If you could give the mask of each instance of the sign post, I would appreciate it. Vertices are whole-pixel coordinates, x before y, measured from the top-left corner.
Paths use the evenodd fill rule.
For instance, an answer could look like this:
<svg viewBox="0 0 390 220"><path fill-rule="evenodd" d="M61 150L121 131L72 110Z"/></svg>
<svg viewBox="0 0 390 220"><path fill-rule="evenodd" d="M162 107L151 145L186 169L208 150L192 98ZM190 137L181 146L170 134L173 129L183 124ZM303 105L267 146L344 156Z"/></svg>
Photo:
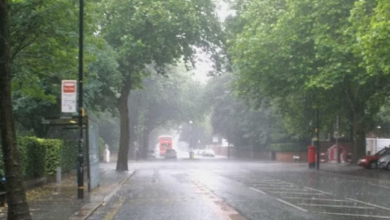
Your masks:
<svg viewBox="0 0 390 220"><path fill-rule="evenodd" d="M61 98L61 112L64 113L76 113L77 111L77 107L76 102L77 104L76 89L76 80L62 80L62 85L61 89L62 93Z"/></svg>
<svg viewBox="0 0 390 220"><path fill-rule="evenodd" d="M77 183L78 199L84 199L84 169L83 171L84 164L83 157L84 159L83 144L83 118L85 113L83 107L83 47L84 37L83 33L84 27L83 22L84 24L84 0L80 0L79 11L79 67L79 78L78 82L79 88L78 94L79 96L78 100L79 106L78 104L79 120L80 136L78 153L77 164Z"/></svg>

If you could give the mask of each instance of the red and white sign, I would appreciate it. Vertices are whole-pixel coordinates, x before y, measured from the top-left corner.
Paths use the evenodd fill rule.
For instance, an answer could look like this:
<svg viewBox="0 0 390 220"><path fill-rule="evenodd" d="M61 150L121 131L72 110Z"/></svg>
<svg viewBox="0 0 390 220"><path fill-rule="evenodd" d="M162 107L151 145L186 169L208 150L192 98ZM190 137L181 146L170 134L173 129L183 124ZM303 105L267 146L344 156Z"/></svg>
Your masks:
<svg viewBox="0 0 390 220"><path fill-rule="evenodd" d="M77 112L77 108L76 101L77 103L76 90L76 85L77 81L75 80L63 80L62 83L62 90L61 88L62 97L61 101L62 103L61 108L61 112L66 113L73 113Z"/></svg>

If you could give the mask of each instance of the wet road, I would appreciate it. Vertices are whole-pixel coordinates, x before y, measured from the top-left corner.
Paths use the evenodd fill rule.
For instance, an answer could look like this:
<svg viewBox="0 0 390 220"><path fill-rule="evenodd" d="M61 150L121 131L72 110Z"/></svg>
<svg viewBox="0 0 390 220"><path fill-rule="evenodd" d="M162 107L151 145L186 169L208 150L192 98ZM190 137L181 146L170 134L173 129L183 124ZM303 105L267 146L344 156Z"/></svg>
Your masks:
<svg viewBox="0 0 390 220"><path fill-rule="evenodd" d="M173 161L158 160L142 162L136 174L124 184L118 194L93 214L88 220L121 220L126 219L149 220L198 220L230 219L234 220L249 219L273 219L277 220L292 219L347 220L351 219L390 219L390 183L380 180L365 178L356 178L349 175L320 172L308 170L306 164L290 164L255 162L229 161L225 159L207 159L191 161L182 159Z"/></svg>

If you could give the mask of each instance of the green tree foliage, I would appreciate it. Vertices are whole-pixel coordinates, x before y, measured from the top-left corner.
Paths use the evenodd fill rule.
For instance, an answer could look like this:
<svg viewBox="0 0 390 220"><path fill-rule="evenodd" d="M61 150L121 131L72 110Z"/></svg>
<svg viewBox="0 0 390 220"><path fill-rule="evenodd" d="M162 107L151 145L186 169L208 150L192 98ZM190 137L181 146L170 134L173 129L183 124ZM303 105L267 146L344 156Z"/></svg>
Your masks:
<svg viewBox="0 0 390 220"><path fill-rule="evenodd" d="M60 105L61 79L77 79L78 55L78 1L54 0L56 1L11 1L11 34L12 38L11 47L12 56L13 92L15 119L27 130L33 130L37 137L48 137L50 130L48 126L42 124L42 119L49 116L58 116L60 112ZM86 38L85 59L86 68L85 73L86 106L91 110L103 110L110 107L112 103L110 99L104 99L97 79L104 81L110 86L109 82L116 81L115 75L116 67L115 55L99 36L93 34L97 29L98 19L97 12L97 6L93 4L86 4L85 33ZM110 78L108 72L112 73Z"/></svg>
<svg viewBox="0 0 390 220"><path fill-rule="evenodd" d="M145 1L127 0L126 1L118 0L114 1L106 1L104 12L106 19L101 25L101 32L107 41L114 49L118 55L119 70L122 77L121 79L122 83L118 88L117 105L121 120L120 150L118 159L117 170L127 170L127 165L130 127L128 117L129 113L127 108L128 96L131 89L137 88L140 84L145 73L147 73L146 65L150 65L159 73L163 73L165 65L174 64L182 59L187 63L194 63L194 59L196 52L196 47L200 48L209 53L216 55L218 47L221 43L220 25L215 15L215 7L212 0L193 0L189 1L185 0L149 0Z"/></svg>
<svg viewBox="0 0 390 220"><path fill-rule="evenodd" d="M238 70L237 79L237 88L240 94L252 97L256 100L259 94L263 94L279 102L282 110L287 109L286 114L290 120L284 121L296 123L296 119L302 122L305 116L312 116L306 112L318 108L323 129L331 129L336 115L343 114L352 130L355 143L355 160L364 153L365 133L368 128L369 122L378 110L387 95L388 78L378 77L369 74L362 65L363 57L355 49L359 41L350 21L351 11L355 6L353 1L348 0L340 1L333 0L327 1L289 1L253 0L248 2L240 13L245 26L232 37L229 51L235 66ZM306 118L306 124L314 118ZM301 131L306 126L300 126Z"/></svg>
<svg viewBox="0 0 390 220"><path fill-rule="evenodd" d="M385 0L381 0L369 1L361 0L355 2L355 6L352 11L352 15L350 19L352 26L350 30L356 33L357 42L355 48L356 53L360 54L363 58L362 66L366 68L370 76L380 74L388 75L390 72L390 59L388 55L389 46L390 46L388 38L390 31L390 2Z"/></svg>
<svg viewBox="0 0 390 220"><path fill-rule="evenodd" d="M245 146L253 146L260 149L266 149L268 144L272 142L277 142L284 141L285 135L279 134L286 132L280 124L281 120L276 113L268 98L264 98L255 108L250 99L246 100L239 100L232 89L233 74L227 73L219 77L212 79L208 84L205 94L205 98L208 105L211 109L211 124L213 128L213 132L222 136L239 148Z"/></svg>
<svg viewBox="0 0 390 220"><path fill-rule="evenodd" d="M130 120L134 120L133 124L136 128L133 135L138 135L138 140L142 140L141 152L144 157L149 146L149 136L152 131L159 127L166 127L164 128L176 127L191 120L200 120L204 112L202 109L202 96L203 86L199 83L191 79L190 75L184 68L176 67L171 67L166 70L168 76L153 74L143 79L142 89L134 90L129 97Z"/></svg>
<svg viewBox="0 0 390 220"><path fill-rule="evenodd" d="M11 32L10 17L9 15L10 11L9 7L10 1L6 0L1 0L0 3L0 119L1 141L1 146L4 159L5 175L7 179L6 187L8 191L7 200L9 206L7 216L8 220L31 219L29 208L26 198L25 190L23 182L23 177L21 173L22 168L20 161L21 161L19 151L16 142L16 133L13 113L12 92L12 77L11 66L12 54L10 45L12 37Z"/></svg>

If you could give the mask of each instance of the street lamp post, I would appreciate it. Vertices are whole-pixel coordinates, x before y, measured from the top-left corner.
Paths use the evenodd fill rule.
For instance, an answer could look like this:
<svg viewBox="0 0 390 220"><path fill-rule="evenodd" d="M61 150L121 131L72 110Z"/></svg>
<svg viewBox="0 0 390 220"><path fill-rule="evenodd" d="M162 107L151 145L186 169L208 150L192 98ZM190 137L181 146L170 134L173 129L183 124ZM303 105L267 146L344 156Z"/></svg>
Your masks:
<svg viewBox="0 0 390 220"><path fill-rule="evenodd" d="M192 122L193 124L192 120L189 121L190 127L190 135L189 148L190 152L189 153L190 159L192 159L193 149L192 150L193 146L192 147L193 142L192 144L193 140L192 141L193 137L193 129Z"/></svg>
<svg viewBox="0 0 390 220"><path fill-rule="evenodd" d="M84 12L84 0L80 0L79 11L79 72L78 89L79 87L78 93L79 97L78 99L79 121L80 136L78 149L77 166L77 183L78 199L83 199L84 195L84 174L83 165L84 167L83 160L84 156L83 147L83 119L84 115L83 102L83 34Z"/></svg>
<svg viewBox="0 0 390 220"><path fill-rule="evenodd" d="M320 148L319 131L319 110L317 107L316 112L316 130L315 128L316 134L316 158L317 156L316 165L316 170L319 170L320 168Z"/></svg>

